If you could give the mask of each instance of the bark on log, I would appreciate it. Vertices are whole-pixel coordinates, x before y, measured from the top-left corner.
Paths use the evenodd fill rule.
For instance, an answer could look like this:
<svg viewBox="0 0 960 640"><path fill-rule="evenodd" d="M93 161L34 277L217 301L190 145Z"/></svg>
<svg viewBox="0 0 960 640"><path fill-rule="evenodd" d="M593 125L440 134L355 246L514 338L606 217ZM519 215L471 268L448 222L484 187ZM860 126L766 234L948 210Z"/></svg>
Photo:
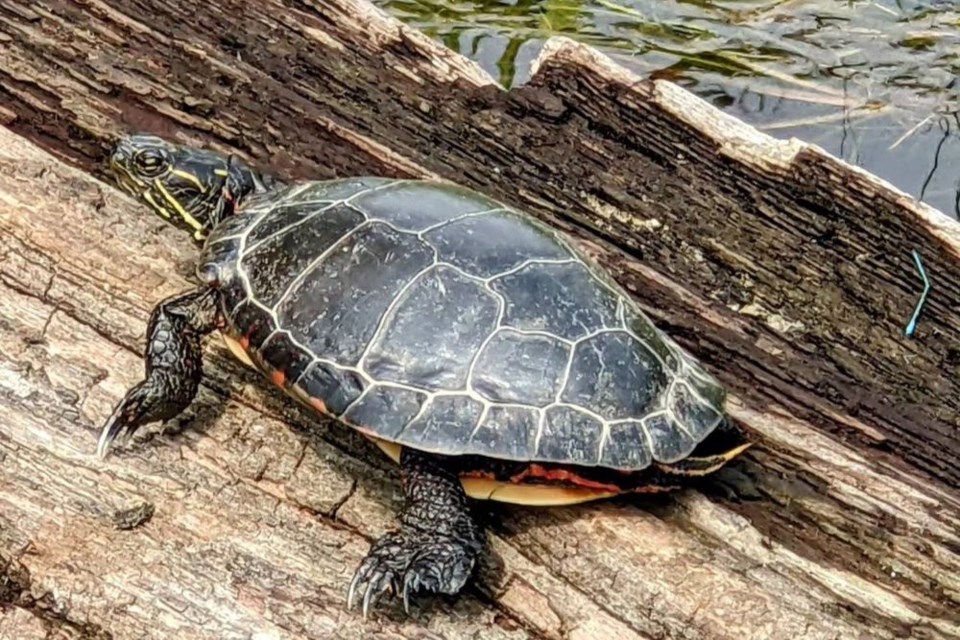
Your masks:
<svg viewBox="0 0 960 640"><path fill-rule="evenodd" d="M551 40L529 85L505 93L469 62L357 0L252 3L133 0L0 0L0 123L0 227L0 637L226 638L365 637L602 638L960 638L960 385L952 374L960 355L957 343L960 236L956 224L873 178L798 142L774 142L668 83L640 81L589 48ZM211 342L202 396L175 429L144 437L103 464L93 457L97 428L125 388L141 376L139 353L149 308L164 296L189 286L190 242L105 185L54 160L34 144L95 175L106 147L119 130L143 130L238 151L287 177L363 174L437 175L476 187L565 228L617 275L658 322L711 367L732 389L731 409L760 444L737 468L697 490L670 497L545 510L490 506L492 553L477 585L462 598L425 604L411 621L394 611L367 621L342 611L344 586L371 539L390 527L399 498L395 470L362 439L298 411ZM936 286L915 339L901 335L920 288L909 256L918 247ZM131 530L116 529L114 510L154 504L154 518ZM739 501L715 489L725 480L731 492L753 487Z"/></svg>

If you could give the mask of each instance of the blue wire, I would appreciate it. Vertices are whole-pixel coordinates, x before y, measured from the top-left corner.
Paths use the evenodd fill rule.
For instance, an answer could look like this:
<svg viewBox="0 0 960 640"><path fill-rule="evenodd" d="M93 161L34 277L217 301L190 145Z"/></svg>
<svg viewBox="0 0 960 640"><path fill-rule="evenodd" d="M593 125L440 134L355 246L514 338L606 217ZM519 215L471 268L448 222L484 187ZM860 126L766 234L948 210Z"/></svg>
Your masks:
<svg viewBox="0 0 960 640"><path fill-rule="evenodd" d="M905 328L904 332L907 337L912 337L916 329L917 322L923 307L925 305L931 286L921 260L921 258L917 250L913 250L912 253L918 271L924 283L924 288L911 319Z"/></svg>

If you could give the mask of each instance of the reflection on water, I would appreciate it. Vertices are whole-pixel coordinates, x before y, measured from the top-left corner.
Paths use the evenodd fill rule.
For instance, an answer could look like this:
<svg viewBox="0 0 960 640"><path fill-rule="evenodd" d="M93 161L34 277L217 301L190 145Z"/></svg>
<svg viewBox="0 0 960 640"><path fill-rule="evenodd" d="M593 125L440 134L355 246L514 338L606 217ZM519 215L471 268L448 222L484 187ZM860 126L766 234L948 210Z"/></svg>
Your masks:
<svg viewBox="0 0 960 640"><path fill-rule="evenodd" d="M892 182L905 191L957 218L960 212L960 2L953 0L582 0L518 0L499 2L487 0L379 0L390 12L477 61L506 87L527 81L531 64L546 37L562 34L596 46L641 75L671 79L732 114L777 137L794 136L813 143Z"/></svg>

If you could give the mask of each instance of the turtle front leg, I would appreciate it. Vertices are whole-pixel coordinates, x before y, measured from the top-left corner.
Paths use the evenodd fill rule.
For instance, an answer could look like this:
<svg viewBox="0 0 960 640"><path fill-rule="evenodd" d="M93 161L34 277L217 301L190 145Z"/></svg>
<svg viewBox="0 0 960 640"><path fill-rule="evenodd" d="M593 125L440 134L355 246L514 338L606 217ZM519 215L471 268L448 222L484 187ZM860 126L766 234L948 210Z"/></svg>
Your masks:
<svg viewBox="0 0 960 640"><path fill-rule="evenodd" d="M144 355L146 374L145 379L130 389L116 407L104 426L99 439L97 453L102 459L106 456L113 441L122 433L131 434L143 424L171 419L179 414L191 403L197 392L202 373L201 339L216 328L218 316L215 292L207 287L165 299L156 306L151 315L147 330L147 341Z"/></svg>
<svg viewBox="0 0 960 640"><path fill-rule="evenodd" d="M363 612L365 617L382 594L391 586L395 595L401 595L405 611L409 612L409 595L421 590L450 594L459 592L471 575L476 561L485 544L485 532L472 516L468 499L457 475L444 468L434 456L404 447L400 460L403 486L406 502L400 516L400 528L385 535L375 542L355 573L348 592L348 608L352 609L359 594L363 591Z"/></svg>

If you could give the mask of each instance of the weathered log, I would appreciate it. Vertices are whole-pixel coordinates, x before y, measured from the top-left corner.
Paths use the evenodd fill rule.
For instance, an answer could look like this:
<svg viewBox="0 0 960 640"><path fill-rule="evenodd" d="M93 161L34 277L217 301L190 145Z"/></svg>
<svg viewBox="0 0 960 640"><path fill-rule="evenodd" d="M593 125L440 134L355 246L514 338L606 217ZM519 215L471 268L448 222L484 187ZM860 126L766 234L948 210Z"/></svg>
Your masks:
<svg viewBox="0 0 960 640"><path fill-rule="evenodd" d="M11 129L0 136L0 523L2 633L25 638L55 627L91 637L272 637L827 638L960 637L960 481L956 333L960 319L947 303L958 294L957 225L873 178L798 142L774 142L665 82L641 82L590 49L562 40L550 42L529 85L505 93L472 64L360 2L173 2L0 0L0 118ZM461 599L424 604L412 622L393 611L366 622L343 611L343 587L370 540L389 527L399 499L395 471L361 438L304 414L233 362L218 343L208 347L207 384L175 436L142 437L105 463L93 458L97 428L124 389L141 375L139 355L148 309L164 296L187 287L192 246L118 193L51 159L26 139L93 174L117 131L144 130L239 151L286 177L360 174L437 175L473 186L561 225L608 267L664 327L709 365L732 389L731 410L759 444L737 468L701 489L658 500L625 500L552 511L491 507L492 555L477 585ZM914 341L901 334L920 288L908 252L919 247L936 288ZM155 504L154 518L130 531L115 528L114 510ZM725 480L738 492L747 479L754 488L741 502L713 489Z"/></svg>

